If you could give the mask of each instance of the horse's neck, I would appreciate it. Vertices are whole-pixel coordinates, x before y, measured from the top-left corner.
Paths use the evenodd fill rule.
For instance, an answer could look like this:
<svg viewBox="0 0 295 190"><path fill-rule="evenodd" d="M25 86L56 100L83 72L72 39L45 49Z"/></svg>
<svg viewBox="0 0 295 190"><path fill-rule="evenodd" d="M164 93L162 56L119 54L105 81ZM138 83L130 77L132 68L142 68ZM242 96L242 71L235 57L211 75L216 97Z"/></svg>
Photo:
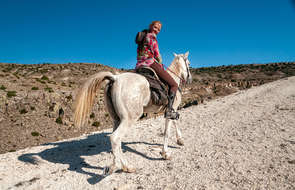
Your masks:
<svg viewBox="0 0 295 190"><path fill-rule="evenodd" d="M174 59L168 68L167 71L170 75L175 81L178 85L179 87L180 81L181 83L179 76L180 78L181 73L180 75L180 70L179 66Z"/></svg>

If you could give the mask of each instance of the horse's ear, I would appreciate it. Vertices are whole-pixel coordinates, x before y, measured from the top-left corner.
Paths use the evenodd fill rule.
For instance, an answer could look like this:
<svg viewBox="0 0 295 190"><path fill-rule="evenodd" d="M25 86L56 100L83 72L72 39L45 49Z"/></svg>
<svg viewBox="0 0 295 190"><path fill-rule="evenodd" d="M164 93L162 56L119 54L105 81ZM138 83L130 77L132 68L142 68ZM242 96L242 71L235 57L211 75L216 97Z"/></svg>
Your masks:
<svg viewBox="0 0 295 190"><path fill-rule="evenodd" d="M189 52L188 50L185 54L186 59L187 58L189 54Z"/></svg>
<svg viewBox="0 0 295 190"><path fill-rule="evenodd" d="M177 56L177 54L173 52L173 54L176 58Z"/></svg>

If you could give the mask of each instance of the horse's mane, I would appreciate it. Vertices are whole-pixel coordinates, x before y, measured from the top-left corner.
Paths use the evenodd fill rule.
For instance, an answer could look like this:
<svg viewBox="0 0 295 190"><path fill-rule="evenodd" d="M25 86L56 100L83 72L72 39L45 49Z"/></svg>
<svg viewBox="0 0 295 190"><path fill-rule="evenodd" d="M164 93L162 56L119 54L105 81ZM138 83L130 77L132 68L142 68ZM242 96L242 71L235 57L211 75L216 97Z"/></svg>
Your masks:
<svg viewBox="0 0 295 190"><path fill-rule="evenodd" d="M179 61L179 56L178 56L174 57L174 58L172 62L168 68L168 72L169 71L176 75L177 76L181 75L180 74L180 69L178 61Z"/></svg>

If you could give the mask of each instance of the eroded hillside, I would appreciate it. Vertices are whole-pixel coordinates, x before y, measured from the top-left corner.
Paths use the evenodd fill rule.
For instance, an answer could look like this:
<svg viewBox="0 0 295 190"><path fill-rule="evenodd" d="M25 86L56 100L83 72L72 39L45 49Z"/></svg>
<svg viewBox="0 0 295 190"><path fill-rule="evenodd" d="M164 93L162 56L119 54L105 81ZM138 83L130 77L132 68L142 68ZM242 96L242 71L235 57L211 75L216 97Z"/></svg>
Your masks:
<svg viewBox="0 0 295 190"><path fill-rule="evenodd" d="M25 65L0 63L0 153L21 149L26 147L55 141L76 136L105 128L111 127L112 124L109 115L104 110L102 93L98 93L97 100L92 112L89 116L89 124L80 129L73 126L72 117L72 106L75 95L75 91L83 81L91 75L100 71L110 71L114 73L122 72L126 71L105 66L100 64L88 63L48 64ZM193 69L190 70L193 76L193 83L183 87L183 99L181 108L199 104L219 96L224 96L243 89L249 88L282 78L295 75L295 62L285 62L284 63L258 64L214 67Z"/></svg>

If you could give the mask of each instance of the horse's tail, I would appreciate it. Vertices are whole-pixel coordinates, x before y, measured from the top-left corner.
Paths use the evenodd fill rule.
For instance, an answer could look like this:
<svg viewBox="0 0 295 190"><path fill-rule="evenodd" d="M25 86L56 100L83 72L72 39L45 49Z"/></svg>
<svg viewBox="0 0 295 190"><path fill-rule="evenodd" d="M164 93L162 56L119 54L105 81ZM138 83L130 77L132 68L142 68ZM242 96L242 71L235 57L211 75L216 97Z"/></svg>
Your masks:
<svg viewBox="0 0 295 190"><path fill-rule="evenodd" d="M78 91L75 102L74 103L74 124L79 127L83 125L87 120L93 105L95 96L96 96L96 92L99 90L101 85L103 81L107 80L108 82L110 81L114 82L115 80L115 75L114 75L110 72L100 72L98 73L93 75L88 78Z"/></svg>

